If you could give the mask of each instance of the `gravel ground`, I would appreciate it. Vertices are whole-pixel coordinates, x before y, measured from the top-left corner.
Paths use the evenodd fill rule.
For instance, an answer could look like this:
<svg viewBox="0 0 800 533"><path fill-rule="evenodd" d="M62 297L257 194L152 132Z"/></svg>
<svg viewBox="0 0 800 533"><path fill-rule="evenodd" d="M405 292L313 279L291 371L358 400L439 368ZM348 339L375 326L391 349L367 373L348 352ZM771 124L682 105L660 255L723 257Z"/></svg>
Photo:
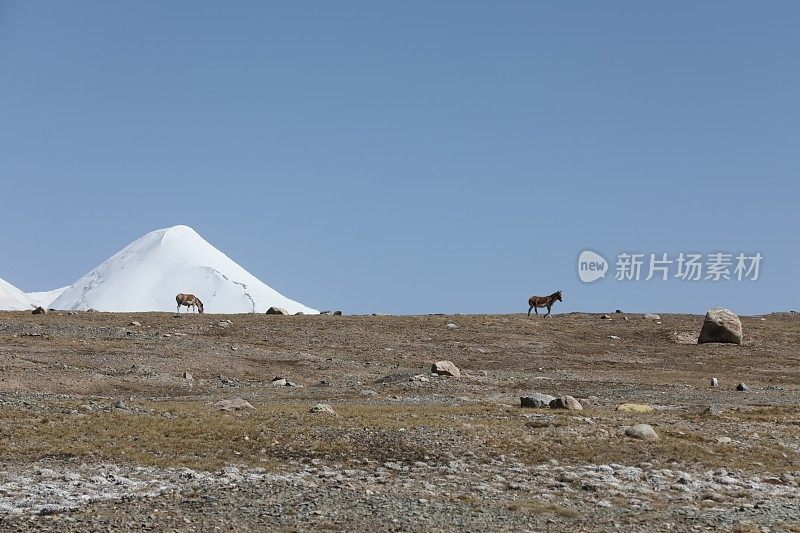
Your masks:
<svg viewBox="0 0 800 533"><path fill-rule="evenodd" d="M54 312L46 315L0 312L0 463L0 530L292 530L693 531L800 531L800 366L798 317L791 313L742 318L745 336L743 345L693 345L703 317L662 314L659 320L615 313L609 321L588 313L534 319L522 315L397 317L131 314ZM535 393L573 396L584 405L582 410L520 408L520 397ZM461 378L431 375L432 362L449 359L460 369ZM637 424L651 425L658 440L633 439L625 431ZM624 402L646 405L637 412L616 409ZM219 410L222 400L239 400L239 409ZM746 392L734 390L741 381L749 385ZM332 409L311 409L322 402Z"/></svg>

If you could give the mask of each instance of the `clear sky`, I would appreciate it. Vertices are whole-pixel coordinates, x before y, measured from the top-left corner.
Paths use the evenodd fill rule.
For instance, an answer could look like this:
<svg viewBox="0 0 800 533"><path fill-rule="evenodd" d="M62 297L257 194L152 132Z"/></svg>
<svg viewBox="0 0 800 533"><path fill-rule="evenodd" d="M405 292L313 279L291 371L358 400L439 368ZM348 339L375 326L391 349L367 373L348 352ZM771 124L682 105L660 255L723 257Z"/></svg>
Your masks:
<svg viewBox="0 0 800 533"><path fill-rule="evenodd" d="M185 223L266 283L308 306L352 312L426 313L437 312L491 313L527 311L527 296L563 289L565 298L553 311L702 311L721 304L743 314L798 308L800 133L800 2L753 2L474 2L470 1L348 2L54 1L0 0L0 277L29 292L68 285L134 239L154 229ZM616 254L621 253L759 252L764 256L758 281L618 281L612 278ZM577 257L584 248L598 251L612 263L607 278L587 285L578 279Z"/></svg>

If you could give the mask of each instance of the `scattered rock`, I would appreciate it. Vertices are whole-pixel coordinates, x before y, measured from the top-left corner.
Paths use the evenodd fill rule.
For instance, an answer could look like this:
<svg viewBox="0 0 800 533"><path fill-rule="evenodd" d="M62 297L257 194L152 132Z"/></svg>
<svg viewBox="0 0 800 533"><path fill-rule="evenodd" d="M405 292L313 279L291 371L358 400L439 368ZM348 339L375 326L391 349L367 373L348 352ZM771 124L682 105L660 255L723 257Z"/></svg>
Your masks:
<svg viewBox="0 0 800 533"><path fill-rule="evenodd" d="M285 386L287 385L287 381L284 377L277 376L272 379L271 384L274 386Z"/></svg>
<svg viewBox="0 0 800 533"><path fill-rule="evenodd" d="M269 308L266 312L267 315L288 315L288 313L285 309L278 307L273 306Z"/></svg>
<svg viewBox="0 0 800 533"><path fill-rule="evenodd" d="M549 427L559 427L565 425L565 421L560 419L564 417L549 417L545 418L537 418L533 420L526 422L526 427L537 429Z"/></svg>
<svg viewBox="0 0 800 533"><path fill-rule="evenodd" d="M721 308L716 308L708 311L705 317L704 322L698 340L698 344L711 343L730 343L740 345L743 337L741 321L738 316L729 309Z"/></svg>
<svg viewBox="0 0 800 533"><path fill-rule="evenodd" d="M650 320L654 320L656 321L661 320L659 315L657 314L653 314L649 313L644 315L644 318Z"/></svg>
<svg viewBox="0 0 800 533"><path fill-rule="evenodd" d="M305 313L301 311L299 311L295 313L295 316L301 316L305 315Z"/></svg>
<svg viewBox="0 0 800 533"><path fill-rule="evenodd" d="M458 329L458 327L456 324L452 323L449 323L445 326L449 329Z"/></svg>
<svg viewBox="0 0 800 533"><path fill-rule="evenodd" d="M366 397L375 396L378 394L376 391L369 389L365 389L360 391L361 395Z"/></svg>
<svg viewBox="0 0 800 533"><path fill-rule="evenodd" d="M697 336L690 332L678 332L676 331L671 334L674 341L679 344L689 344L693 345L697 344Z"/></svg>
<svg viewBox="0 0 800 533"><path fill-rule="evenodd" d="M340 310L337 310L333 312L334 317L335 316L342 316L343 314L344 313Z"/></svg>
<svg viewBox="0 0 800 533"><path fill-rule="evenodd" d="M439 375L445 375L452 376L458 378L461 376L459 368L450 361L444 360L443 361L439 361L433 364L431 368L431 373Z"/></svg>
<svg viewBox="0 0 800 533"><path fill-rule="evenodd" d="M616 309L615 312L615 314L621 314L624 312L619 309Z"/></svg>
<svg viewBox="0 0 800 533"><path fill-rule="evenodd" d="M554 409L581 410L584 408L583 407L578 400L571 396L567 395L553 399L549 404L549 408Z"/></svg>
<svg viewBox="0 0 800 533"><path fill-rule="evenodd" d="M409 380L409 381L416 382L429 382L430 380L428 377L422 374L412 376Z"/></svg>
<svg viewBox="0 0 800 533"><path fill-rule="evenodd" d="M113 407L116 409L125 410L128 408L120 398L113 403Z"/></svg>
<svg viewBox="0 0 800 533"><path fill-rule="evenodd" d="M718 407L714 405L709 405L703 412L703 414L708 415L706 416L718 417L722 415L722 410Z"/></svg>
<svg viewBox="0 0 800 533"><path fill-rule="evenodd" d="M186 371L182 374L182 379L189 381L192 381L193 379L193 375Z"/></svg>
<svg viewBox="0 0 800 533"><path fill-rule="evenodd" d="M713 387L718 387L719 385L719 379L715 377L714 377L710 379L710 386Z"/></svg>
<svg viewBox="0 0 800 533"><path fill-rule="evenodd" d="M219 401L214 404L214 407L219 410L226 411L238 411L244 409L255 409L250 403L245 400L241 398L234 398L232 399L227 399Z"/></svg>
<svg viewBox="0 0 800 533"><path fill-rule="evenodd" d="M611 335L607 338L614 340L619 340L620 338L620 337L615 335Z"/></svg>
<svg viewBox="0 0 800 533"><path fill-rule="evenodd" d="M660 440L657 434L651 426L647 424L638 424L625 429L625 435L632 438L636 439L652 441L653 440Z"/></svg>
<svg viewBox="0 0 800 533"><path fill-rule="evenodd" d="M31 314L36 315L43 314L47 314L48 312L48 310L40 306L31 311Z"/></svg>
<svg viewBox="0 0 800 533"><path fill-rule="evenodd" d="M744 383L740 383L736 386L736 390L739 391L748 391L749 389L749 387Z"/></svg>
<svg viewBox="0 0 800 533"><path fill-rule="evenodd" d="M531 395L522 397L520 399L521 407L538 408L548 408L551 402L556 399L555 397L550 395L539 393L532 393Z"/></svg>
<svg viewBox="0 0 800 533"><path fill-rule="evenodd" d="M611 318L611 316L607 314L604 314L603 316L602 314L600 318L606 320L610 320Z"/></svg>
<svg viewBox="0 0 800 533"><path fill-rule="evenodd" d="M319 413L332 415L336 415L336 413L330 405L322 403L318 403L309 409L309 413Z"/></svg>
<svg viewBox="0 0 800 533"><path fill-rule="evenodd" d="M721 444L728 444L732 442L732 438L726 436L716 437L716 441Z"/></svg>
<svg viewBox="0 0 800 533"><path fill-rule="evenodd" d="M375 381L376 384L392 383L408 381L413 378L414 374L406 373L396 373L384 376L380 378Z"/></svg>
<svg viewBox="0 0 800 533"><path fill-rule="evenodd" d="M621 412L642 413L650 413L654 412L654 408L652 406L644 404L628 403L624 403L617 406L616 410Z"/></svg>

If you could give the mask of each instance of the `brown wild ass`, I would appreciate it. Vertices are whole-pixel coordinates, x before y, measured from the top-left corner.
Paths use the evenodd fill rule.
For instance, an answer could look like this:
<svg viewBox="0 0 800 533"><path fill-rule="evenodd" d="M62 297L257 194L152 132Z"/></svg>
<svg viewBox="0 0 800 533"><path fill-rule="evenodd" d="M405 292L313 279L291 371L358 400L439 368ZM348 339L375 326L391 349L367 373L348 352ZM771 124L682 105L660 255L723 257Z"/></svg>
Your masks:
<svg viewBox="0 0 800 533"><path fill-rule="evenodd" d="M533 309L538 317L538 308L547 308L547 314L544 316L549 316L553 305L556 300L563 301L562 298L561 290L560 290L548 296L531 296L528 301L529 305L528 316L530 316L531 309L532 311Z"/></svg>
<svg viewBox="0 0 800 533"><path fill-rule="evenodd" d="M204 313L204 308L202 302L195 295L191 294L180 293L176 296L177 308L177 312L180 313L181 306L186 306L187 308L191 308L195 309L199 311L199 313Z"/></svg>

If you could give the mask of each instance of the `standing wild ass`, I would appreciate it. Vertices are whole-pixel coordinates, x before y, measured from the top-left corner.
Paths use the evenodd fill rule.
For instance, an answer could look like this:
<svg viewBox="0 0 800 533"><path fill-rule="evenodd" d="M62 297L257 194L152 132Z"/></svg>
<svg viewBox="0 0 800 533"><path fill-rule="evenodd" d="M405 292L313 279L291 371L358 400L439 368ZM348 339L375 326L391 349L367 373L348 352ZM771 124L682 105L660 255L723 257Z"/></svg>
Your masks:
<svg viewBox="0 0 800 533"><path fill-rule="evenodd" d="M562 298L561 290L560 290L548 296L531 296L528 301L529 305L528 316L530 316L531 309L532 311L533 309L538 317L538 308L547 308L547 314L544 316L549 316L551 312L551 309L555 301L563 301Z"/></svg>
<svg viewBox="0 0 800 533"><path fill-rule="evenodd" d="M204 308L202 302L195 295L191 294L180 293L176 296L177 308L177 312L180 313L181 306L186 306L187 308L191 308L195 309L199 311L199 313L204 313Z"/></svg>

